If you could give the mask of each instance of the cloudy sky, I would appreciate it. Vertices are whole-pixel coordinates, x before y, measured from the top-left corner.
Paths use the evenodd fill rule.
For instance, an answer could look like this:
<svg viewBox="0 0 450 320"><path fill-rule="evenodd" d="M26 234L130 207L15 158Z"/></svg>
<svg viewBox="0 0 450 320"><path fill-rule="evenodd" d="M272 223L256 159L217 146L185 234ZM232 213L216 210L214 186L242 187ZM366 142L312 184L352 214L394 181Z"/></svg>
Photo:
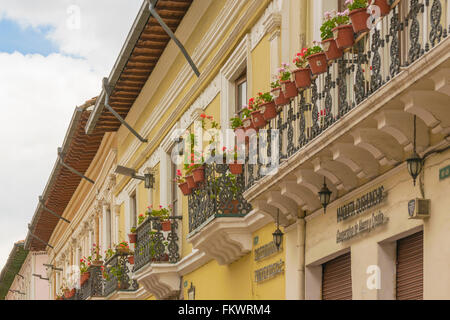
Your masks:
<svg viewBox="0 0 450 320"><path fill-rule="evenodd" d="M2 124L0 130L0 269L2 269L15 242L25 238L28 225L37 205L38 196L42 193L56 159L56 151L61 145L75 107L100 93L102 77L108 76L124 42L143 0L0 0L0 120Z"/></svg>

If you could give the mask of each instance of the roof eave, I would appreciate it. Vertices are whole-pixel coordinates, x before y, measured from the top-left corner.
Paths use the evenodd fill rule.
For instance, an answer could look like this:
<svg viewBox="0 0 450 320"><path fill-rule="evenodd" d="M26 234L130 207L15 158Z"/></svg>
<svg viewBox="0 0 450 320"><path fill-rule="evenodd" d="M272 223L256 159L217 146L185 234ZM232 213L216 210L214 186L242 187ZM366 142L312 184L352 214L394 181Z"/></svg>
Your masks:
<svg viewBox="0 0 450 320"><path fill-rule="evenodd" d="M150 11L148 6L148 2L145 0L142 5L130 31L113 68L108 78L109 84L113 87L115 86L132 53L134 48L150 17ZM86 134L91 134L95 128L98 120L104 109L105 95L104 89L103 88L96 102L95 106L86 124L85 130Z"/></svg>

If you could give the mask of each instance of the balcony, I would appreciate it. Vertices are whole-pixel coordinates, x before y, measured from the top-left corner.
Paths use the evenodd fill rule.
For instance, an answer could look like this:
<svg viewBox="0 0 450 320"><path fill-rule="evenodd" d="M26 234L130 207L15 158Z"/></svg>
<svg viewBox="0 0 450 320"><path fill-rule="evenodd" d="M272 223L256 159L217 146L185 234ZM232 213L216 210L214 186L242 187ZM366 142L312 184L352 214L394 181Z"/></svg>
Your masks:
<svg viewBox="0 0 450 320"><path fill-rule="evenodd" d="M230 175L227 164L211 164L205 165L205 182L196 189L189 197L189 230L188 241L197 249L213 259L217 260L219 264L224 265L231 263L251 251L252 245L251 233L268 222L263 215L254 212L250 204L244 198L242 194L244 187L244 175Z"/></svg>
<svg viewBox="0 0 450 320"><path fill-rule="evenodd" d="M77 300L87 300L93 298L103 298L103 282L102 271L100 266L90 266L89 269L90 274L89 278L80 288L77 292Z"/></svg>
<svg viewBox="0 0 450 320"><path fill-rule="evenodd" d="M134 257L124 253L116 253L116 254L107 261L106 261L104 269L103 290L103 296L108 297L114 293L125 292L134 292L139 288L138 283L134 280L132 280L132 265L129 260L129 257Z"/></svg>
<svg viewBox="0 0 450 320"><path fill-rule="evenodd" d="M257 143L249 145L254 154L270 160L274 154L278 154L279 163L264 164L260 157L252 163L247 161L245 169L245 197L257 209L273 217L280 211L280 224L288 225L294 221L299 207L311 213L321 208L317 195L325 179L332 193L332 200L360 186L371 179L402 163L412 153L414 140L414 117L417 117L417 151L422 154L434 146L450 133L450 113L448 107L450 102L449 69L450 64L448 31L449 1L392 0L393 8L388 15L376 21L375 27L368 32L355 36L355 46L347 50L342 58L329 63L327 72L314 77L310 88L299 91L297 96L281 108L280 113L258 135ZM278 143L274 145L270 137L277 129L279 134ZM279 168L276 175L267 174L274 166Z"/></svg>
<svg viewBox="0 0 450 320"><path fill-rule="evenodd" d="M147 218L136 230L137 236L135 251L134 279L145 288L145 290L160 299L166 298L176 294L179 290L180 286L180 276L174 267L176 263L180 261L180 248L179 241L180 237L179 230L179 223L183 217L169 217L170 225L170 231L163 231L163 226L160 219L151 217Z"/></svg>

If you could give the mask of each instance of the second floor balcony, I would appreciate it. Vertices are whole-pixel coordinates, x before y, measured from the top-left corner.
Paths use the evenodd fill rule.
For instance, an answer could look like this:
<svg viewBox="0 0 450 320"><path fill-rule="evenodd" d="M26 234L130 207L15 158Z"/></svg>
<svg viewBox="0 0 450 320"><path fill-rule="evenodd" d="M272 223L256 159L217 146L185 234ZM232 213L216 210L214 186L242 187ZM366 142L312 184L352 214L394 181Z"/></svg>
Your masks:
<svg viewBox="0 0 450 320"><path fill-rule="evenodd" d="M298 90L297 95L279 106L278 116L266 124L255 137L254 143L250 143L251 152L257 159L247 159L245 171L245 197L254 207L273 216L279 209L281 213L280 222L285 225L292 223L299 208L311 213L321 208L318 193L325 180L332 193L332 201L402 163L412 154L415 143L419 154L424 154L443 140L450 132L450 113L448 107L450 102L449 77L449 1L439 0L429 1L411 0L389 1L393 8L388 15L373 21L373 27L368 31L355 35L355 45L345 50L341 58L329 62L325 73L313 75L310 87ZM276 174L267 174L275 167Z"/></svg>
<svg viewBox="0 0 450 320"><path fill-rule="evenodd" d="M205 180L194 189L189 197L189 230L188 241L192 243L193 247L203 252L210 258L217 260L219 264L224 265L231 263L251 251L252 245L252 232L263 226L267 221L263 215L254 212L250 204L243 196L243 191L245 186L244 175L240 174L235 175L230 173L228 164L205 164Z"/></svg>

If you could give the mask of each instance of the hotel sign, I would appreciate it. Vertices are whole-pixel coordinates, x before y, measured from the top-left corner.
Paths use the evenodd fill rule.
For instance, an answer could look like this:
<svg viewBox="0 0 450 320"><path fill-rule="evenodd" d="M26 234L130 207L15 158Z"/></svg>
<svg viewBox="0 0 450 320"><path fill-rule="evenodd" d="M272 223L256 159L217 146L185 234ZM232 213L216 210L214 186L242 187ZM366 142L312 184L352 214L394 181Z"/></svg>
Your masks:
<svg viewBox="0 0 450 320"><path fill-rule="evenodd" d="M387 194L384 190L384 186L382 186L358 198L357 199L342 206L337 209L337 222L344 221L354 216L358 215L379 204L385 199Z"/></svg>
<svg viewBox="0 0 450 320"><path fill-rule="evenodd" d="M269 243L260 247L256 249L255 250L254 260L257 261L259 261L266 258L279 252L274 242L272 241L269 242Z"/></svg>
<svg viewBox="0 0 450 320"><path fill-rule="evenodd" d="M263 268L259 269L255 271L255 282L257 283L273 278L278 275L283 273L284 271L284 261L280 260L280 261L269 265Z"/></svg>
<svg viewBox="0 0 450 320"><path fill-rule="evenodd" d="M373 213L371 217L367 219L362 219L355 224L342 231L337 230L336 243L341 243L349 240L359 235L360 234L367 233L382 225L383 225L389 221L389 218L385 216L382 212L377 213Z"/></svg>

